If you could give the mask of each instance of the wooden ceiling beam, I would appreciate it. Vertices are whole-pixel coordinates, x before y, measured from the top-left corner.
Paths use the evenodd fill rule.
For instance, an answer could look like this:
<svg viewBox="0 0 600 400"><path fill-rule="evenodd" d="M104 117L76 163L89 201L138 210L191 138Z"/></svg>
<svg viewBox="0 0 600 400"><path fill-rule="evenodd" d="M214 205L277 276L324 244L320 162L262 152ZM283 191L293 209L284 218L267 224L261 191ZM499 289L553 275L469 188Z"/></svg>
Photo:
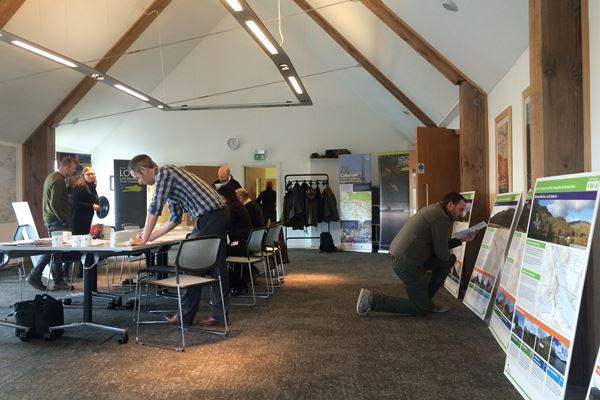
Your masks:
<svg viewBox="0 0 600 400"><path fill-rule="evenodd" d="M0 28L3 28L16 13L20 7L24 4L25 0L2 0L0 3Z"/></svg>
<svg viewBox="0 0 600 400"><path fill-rule="evenodd" d="M172 0L155 0L142 14L138 19L127 31L108 51L97 63L94 68L102 73L106 73L143 33L165 8L170 4ZM61 102L39 126L57 126L94 86L97 81L88 77L84 77L79 83Z"/></svg>
<svg viewBox="0 0 600 400"><path fill-rule="evenodd" d="M383 86L419 120L427 127L438 127L435 123L391 81L370 61L338 31L322 16L305 0L294 0L295 3L309 16L334 40L345 50Z"/></svg>
<svg viewBox="0 0 600 400"><path fill-rule="evenodd" d="M460 85L463 81L467 81L481 93L486 93L447 59L387 6L382 0L361 0L362 3L394 32L435 68L445 77L455 85Z"/></svg>

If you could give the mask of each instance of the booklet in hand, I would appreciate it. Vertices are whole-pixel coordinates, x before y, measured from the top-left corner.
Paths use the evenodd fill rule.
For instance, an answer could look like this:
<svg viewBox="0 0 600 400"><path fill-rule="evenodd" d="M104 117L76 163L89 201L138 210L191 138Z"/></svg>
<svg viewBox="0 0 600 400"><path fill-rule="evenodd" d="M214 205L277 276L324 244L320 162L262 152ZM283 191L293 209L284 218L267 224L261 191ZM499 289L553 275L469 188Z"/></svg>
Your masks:
<svg viewBox="0 0 600 400"><path fill-rule="evenodd" d="M456 238L462 240L467 237L472 233L478 232L479 230L483 229L487 226L486 222L483 221L467 229L460 231L455 232L452 234L452 238Z"/></svg>

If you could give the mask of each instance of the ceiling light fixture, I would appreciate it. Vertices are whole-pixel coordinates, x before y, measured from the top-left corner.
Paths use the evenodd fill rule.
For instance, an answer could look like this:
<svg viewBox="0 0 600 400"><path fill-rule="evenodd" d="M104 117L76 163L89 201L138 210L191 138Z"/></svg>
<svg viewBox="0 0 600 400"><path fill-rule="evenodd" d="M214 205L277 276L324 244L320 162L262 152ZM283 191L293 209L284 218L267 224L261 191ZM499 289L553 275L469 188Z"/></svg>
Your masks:
<svg viewBox="0 0 600 400"><path fill-rule="evenodd" d="M77 66L76 64L57 55L52 53L49 51L45 50L24 42L20 40L14 40L10 42L14 45L34 53L42 56L46 58L64 65L72 68L76 68Z"/></svg>
<svg viewBox="0 0 600 400"><path fill-rule="evenodd" d="M249 20L244 22L251 31L268 51L273 55L278 54L277 50L258 26L255 21Z"/></svg>
<svg viewBox="0 0 600 400"><path fill-rule="evenodd" d="M302 94L303 92L303 91L300 85L297 80L294 76L289 76L288 79L294 89L297 94Z"/></svg>
<svg viewBox="0 0 600 400"><path fill-rule="evenodd" d="M282 71L288 71L289 69L289 65L285 64L282 64L280 65L279 66Z"/></svg>
<svg viewBox="0 0 600 400"><path fill-rule="evenodd" d="M243 9L238 0L226 0L228 5L235 11L238 12L243 11Z"/></svg>
<svg viewBox="0 0 600 400"><path fill-rule="evenodd" d="M6 31L0 29L0 42L4 42L34 53L61 64L67 66L80 73L97 81L120 90L137 98L145 102L154 107L161 105L163 110L167 111L170 106L141 92L136 90L114 78L85 64L65 56L52 51Z"/></svg>

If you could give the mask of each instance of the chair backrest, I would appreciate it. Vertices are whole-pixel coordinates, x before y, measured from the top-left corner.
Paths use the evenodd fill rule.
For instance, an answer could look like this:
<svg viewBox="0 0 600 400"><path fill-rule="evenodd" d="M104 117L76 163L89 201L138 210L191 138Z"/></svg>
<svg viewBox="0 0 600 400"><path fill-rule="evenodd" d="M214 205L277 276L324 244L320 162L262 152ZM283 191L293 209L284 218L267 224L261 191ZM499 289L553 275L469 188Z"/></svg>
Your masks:
<svg viewBox="0 0 600 400"><path fill-rule="evenodd" d="M219 251L222 245L224 238L220 236L213 235L211 236L204 236L182 240L179 244L179 248L177 254L175 264L180 270L187 272L202 273L207 271L212 268L218 259Z"/></svg>
<svg viewBox="0 0 600 400"><path fill-rule="evenodd" d="M248 236L247 248L246 248L248 255L263 251L263 241L266 229L264 228L256 228L251 230L249 237Z"/></svg>
<svg viewBox="0 0 600 400"><path fill-rule="evenodd" d="M280 233L282 228L282 224L281 223L277 223L272 225L271 224L267 230L265 241L265 245L270 247L274 247L276 242L278 242Z"/></svg>
<svg viewBox="0 0 600 400"><path fill-rule="evenodd" d="M31 225L27 224L25 225L19 225L16 230L14 235L13 240L17 241L18 240L27 240L38 239L38 236L36 231Z"/></svg>

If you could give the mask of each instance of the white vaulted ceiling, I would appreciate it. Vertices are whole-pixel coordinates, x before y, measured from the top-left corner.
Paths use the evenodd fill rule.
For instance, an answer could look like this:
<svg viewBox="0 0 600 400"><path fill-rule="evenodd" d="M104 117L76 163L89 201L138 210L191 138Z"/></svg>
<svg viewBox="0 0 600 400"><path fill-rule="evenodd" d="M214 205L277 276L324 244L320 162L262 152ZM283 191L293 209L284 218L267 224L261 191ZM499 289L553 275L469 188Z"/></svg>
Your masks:
<svg viewBox="0 0 600 400"><path fill-rule="evenodd" d="M267 57L217 0L174 0L107 73L134 87L168 103L205 104L235 103L242 96L255 96L258 102L294 100L287 86L279 82L281 77ZM480 87L489 92L528 45L527 2L520 0L455 0L461 9L456 13L447 12L437 0L384 0L391 9ZM343 85L368 109L403 135L410 137L421 123L413 116L405 113L406 109L318 26L291 0L281 0L281 28L284 48L303 80L317 108L336 101L334 97L311 89L327 80ZM359 1L311 0L311 4L401 90L436 123L440 123L458 102L458 88L446 79L384 24ZM92 65L116 42L150 4L152 0L103 0L92 2L76 0L27 0L3 29L60 53ZM82 75L0 42L0 141L22 143L81 79ZM134 110L146 105L104 85L96 85L62 122L56 145L81 150L90 151ZM251 0L250 4L276 38L280 39L278 19L278 0ZM81 142L77 135L86 120L94 120L86 128L86 140ZM170 77L175 69L179 78ZM181 64L186 58L195 62ZM271 90L263 90L272 81Z"/></svg>

